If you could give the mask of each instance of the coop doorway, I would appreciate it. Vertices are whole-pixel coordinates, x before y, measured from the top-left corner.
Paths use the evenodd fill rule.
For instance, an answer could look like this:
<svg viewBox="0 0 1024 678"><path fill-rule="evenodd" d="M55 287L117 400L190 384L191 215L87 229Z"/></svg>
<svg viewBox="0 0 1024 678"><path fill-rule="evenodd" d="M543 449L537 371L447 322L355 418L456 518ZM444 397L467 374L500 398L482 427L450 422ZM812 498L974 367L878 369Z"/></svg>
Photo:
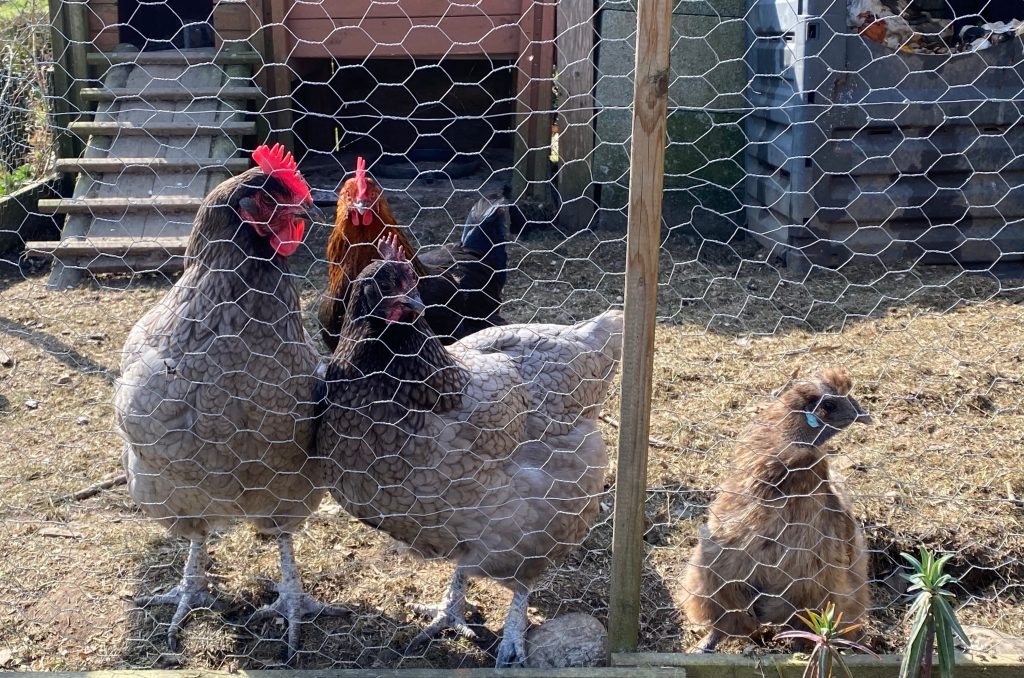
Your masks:
<svg viewBox="0 0 1024 678"><path fill-rule="evenodd" d="M118 0L118 21L120 25L120 42L131 44L142 51L212 47L214 43L211 19L213 0Z"/></svg>

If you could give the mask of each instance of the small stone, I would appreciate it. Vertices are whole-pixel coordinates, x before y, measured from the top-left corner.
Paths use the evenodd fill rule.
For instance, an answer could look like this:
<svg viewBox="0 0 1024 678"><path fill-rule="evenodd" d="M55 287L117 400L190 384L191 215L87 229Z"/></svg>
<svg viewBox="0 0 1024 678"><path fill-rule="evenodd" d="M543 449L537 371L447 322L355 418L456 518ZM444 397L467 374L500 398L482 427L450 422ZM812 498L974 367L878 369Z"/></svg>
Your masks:
<svg viewBox="0 0 1024 678"><path fill-rule="evenodd" d="M526 636L526 648L527 656L525 664L527 668L544 669L577 667L589 667L606 665L608 660L607 632L601 623L589 615L580 613L570 613L547 621L530 629Z"/></svg>
<svg viewBox="0 0 1024 678"><path fill-rule="evenodd" d="M78 416L76 420L76 424L79 425L85 425L89 423L89 421L88 417L82 416Z"/></svg>
<svg viewBox="0 0 1024 678"><path fill-rule="evenodd" d="M10 367L14 365L14 360L7 352L0 348L0 366L6 367Z"/></svg>
<svg viewBox="0 0 1024 678"><path fill-rule="evenodd" d="M29 409L33 410L38 408L40 404L39 400L31 399L25 402L25 406Z"/></svg>
<svg viewBox="0 0 1024 678"><path fill-rule="evenodd" d="M57 379L57 385L67 385L72 382L72 378L68 375L63 375Z"/></svg>

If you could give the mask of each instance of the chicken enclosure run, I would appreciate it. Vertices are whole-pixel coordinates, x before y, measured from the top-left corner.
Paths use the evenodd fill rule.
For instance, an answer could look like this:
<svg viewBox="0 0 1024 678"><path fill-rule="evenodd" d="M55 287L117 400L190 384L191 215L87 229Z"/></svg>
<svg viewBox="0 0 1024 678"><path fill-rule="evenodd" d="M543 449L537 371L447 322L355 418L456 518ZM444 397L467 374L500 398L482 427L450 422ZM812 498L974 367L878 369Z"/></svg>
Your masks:
<svg viewBox="0 0 1024 678"><path fill-rule="evenodd" d="M949 553L957 611L977 651L1024 656L1024 63L1018 18L975 15L967 42L952 35L951 3L874 3L923 33L912 4L944 27L933 54L879 43L845 0L541 1L252 0L191 2L0 0L0 580L0 670L224 669L394 669L601 665L635 620L638 652L690 653L724 630L715 652L763 656L795 651L775 635L791 612L835 601L865 624L865 645L880 653L902 654L909 629L905 552ZM635 567L640 573L638 610L615 603ZM611 548L633 537L616 520L642 511L639 547ZM653 354L644 348L645 310L654 315ZM642 369L653 358L649 396Z"/></svg>

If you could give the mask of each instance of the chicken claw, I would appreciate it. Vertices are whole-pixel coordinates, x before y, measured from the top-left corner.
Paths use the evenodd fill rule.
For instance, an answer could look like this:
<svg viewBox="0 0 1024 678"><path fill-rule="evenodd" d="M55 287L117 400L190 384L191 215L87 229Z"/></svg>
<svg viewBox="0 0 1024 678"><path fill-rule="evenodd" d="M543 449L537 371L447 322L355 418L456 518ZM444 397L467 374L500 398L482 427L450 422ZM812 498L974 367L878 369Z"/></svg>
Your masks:
<svg viewBox="0 0 1024 678"><path fill-rule="evenodd" d="M256 610L249 618L248 624L268 618L281 617L286 621L288 629L287 642L288 646L287 663L291 662L299 646L300 626L303 619L307 618L348 616L351 612L348 608L326 604L303 592L301 582L294 559L291 536L286 534L279 537L280 563L282 582L274 585L279 597L272 603Z"/></svg>
<svg viewBox="0 0 1024 678"><path fill-rule="evenodd" d="M178 652L177 634L184 619L191 610L201 608L212 608L216 603L216 599L206 591L207 581L203 564L205 556L205 544L201 541L191 541L188 556L181 582L167 593L148 596L141 596L134 599L135 604L141 607L157 605L172 605L177 606L167 633L168 646L171 652Z"/></svg>
<svg viewBox="0 0 1024 678"><path fill-rule="evenodd" d="M527 613L529 590L517 590L514 594L502 633L502 640L498 648L496 663L496 668L523 666L527 657L525 645L526 628L528 624Z"/></svg>
<svg viewBox="0 0 1024 678"><path fill-rule="evenodd" d="M462 636L469 639L475 639L477 635L465 622L465 614L467 607L465 592L466 578L461 568L456 568L449 588L441 602L435 605L427 605L417 604L413 605L413 610L418 614L432 619L429 625L415 637L407 646L405 650L406 656L413 653L443 630L448 628L452 629Z"/></svg>

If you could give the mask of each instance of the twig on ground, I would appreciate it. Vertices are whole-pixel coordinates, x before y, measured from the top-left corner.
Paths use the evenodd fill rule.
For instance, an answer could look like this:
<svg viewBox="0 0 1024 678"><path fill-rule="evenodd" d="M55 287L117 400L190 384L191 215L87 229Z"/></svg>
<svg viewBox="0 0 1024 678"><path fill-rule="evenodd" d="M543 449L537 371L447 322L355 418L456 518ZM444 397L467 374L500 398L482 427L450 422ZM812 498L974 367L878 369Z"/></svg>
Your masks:
<svg viewBox="0 0 1024 678"><path fill-rule="evenodd" d="M660 449L667 449L677 451L684 451L682 447L667 441L652 437L648 437L648 444L652 447ZM615 428L620 428L620 424L618 420L607 414L602 413L599 417L599 419Z"/></svg>
<svg viewBox="0 0 1024 678"><path fill-rule="evenodd" d="M83 489L69 496L69 499L75 501L81 501L92 497L104 491L127 483L127 477L125 473L120 475L107 479Z"/></svg>

